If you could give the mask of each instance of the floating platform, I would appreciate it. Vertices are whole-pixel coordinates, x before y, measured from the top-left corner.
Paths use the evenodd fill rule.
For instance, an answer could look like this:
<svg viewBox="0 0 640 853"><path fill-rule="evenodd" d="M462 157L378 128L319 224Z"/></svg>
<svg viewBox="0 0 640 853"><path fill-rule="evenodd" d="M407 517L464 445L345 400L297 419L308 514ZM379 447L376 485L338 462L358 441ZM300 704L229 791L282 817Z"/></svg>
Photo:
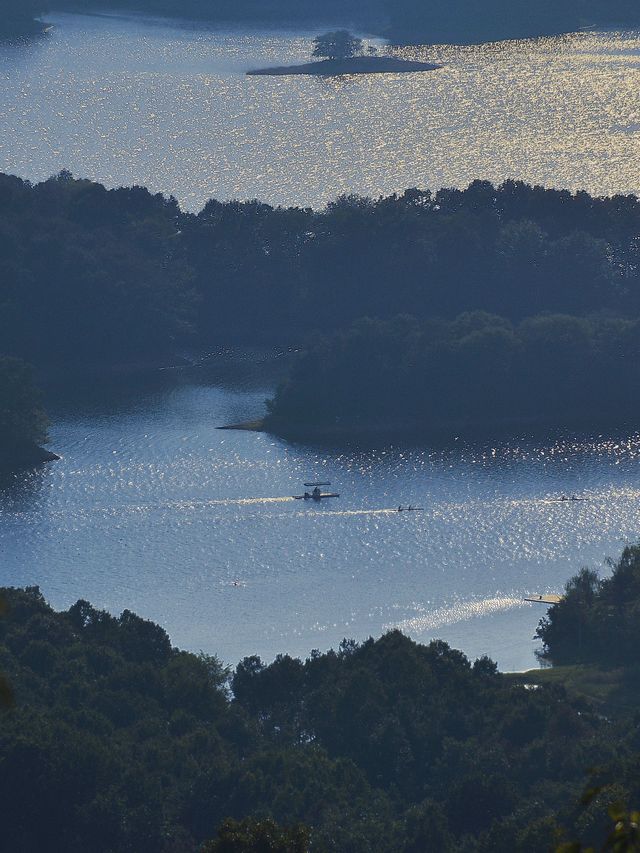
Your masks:
<svg viewBox="0 0 640 853"><path fill-rule="evenodd" d="M536 603L541 603L550 605L554 605L560 602L564 596L557 594L532 594L524 597L524 601Z"/></svg>

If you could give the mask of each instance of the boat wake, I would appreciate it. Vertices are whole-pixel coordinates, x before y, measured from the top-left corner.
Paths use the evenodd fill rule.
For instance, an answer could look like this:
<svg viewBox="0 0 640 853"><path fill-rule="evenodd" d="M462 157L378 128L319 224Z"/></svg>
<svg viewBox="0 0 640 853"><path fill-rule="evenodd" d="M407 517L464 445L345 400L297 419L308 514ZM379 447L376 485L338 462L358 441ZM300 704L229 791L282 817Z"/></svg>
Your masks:
<svg viewBox="0 0 640 853"><path fill-rule="evenodd" d="M413 635L422 633L477 617L485 616L499 612L525 606L522 598L510 596L499 596L478 601L460 602L450 607L443 607L428 611L424 611L415 616L398 622L386 624L383 629L389 630L394 628Z"/></svg>

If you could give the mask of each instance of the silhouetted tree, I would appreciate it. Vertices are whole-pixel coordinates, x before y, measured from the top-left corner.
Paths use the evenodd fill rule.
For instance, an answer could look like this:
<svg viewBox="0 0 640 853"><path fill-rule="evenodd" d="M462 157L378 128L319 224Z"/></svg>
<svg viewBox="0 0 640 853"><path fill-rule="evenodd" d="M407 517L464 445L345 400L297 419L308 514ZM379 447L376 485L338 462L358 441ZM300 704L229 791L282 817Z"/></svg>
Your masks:
<svg viewBox="0 0 640 853"><path fill-rule="evenodd" d="M601 580L594 571L584 569L567 583L564 596L559 603L551 607L537 628L537 636L544 642L541 657L554 663L565 664L590 662L616 666L635 664L640 640L640 546L628 546L613 567L613 574Z"/></svg>
<svg viewBox="0 0 640 853"><path fill-rule="evenodd" d="M362 52L362 40L345 30L338 30L325 33L314 38L312 55L315 57L324 57L330 59L341 59L350 58Z"/></svg>

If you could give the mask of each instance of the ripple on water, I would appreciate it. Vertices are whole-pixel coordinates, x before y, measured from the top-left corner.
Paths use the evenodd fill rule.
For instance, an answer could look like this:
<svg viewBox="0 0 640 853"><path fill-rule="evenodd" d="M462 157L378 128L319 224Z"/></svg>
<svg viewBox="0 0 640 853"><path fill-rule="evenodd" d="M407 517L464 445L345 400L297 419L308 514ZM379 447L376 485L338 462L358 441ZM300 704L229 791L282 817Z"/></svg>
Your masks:
<svg viewBox="0 0 640 853"><path fill-rule="evenodd" d="M63 168L113 185L141 183L156 191L173 192L188 209L199 209L209 197L261 198L272 203L322 204L341 193L385 194L412 186L460 186L478 177L499 181L507 177L602 194L640 191L636 164L640 158L637 93L639 32L586 33L563 37L469 47L436 46L395 51L410 58L435 59L446 67L430 74L352 76L339 79L244 77L248 67L302 61L309 55L312 32L206 29L154 20L54 15L55 29L49 38L28 46L0 48L0 169L32 178L45 178Z"/></svg>
<svg viewBox="0 0 640 853"><path fill-rule="evenodd" d="M458 443L446 448L385 447L368 451L320 451L249 433L216 431L213 426L229 410L257 409L265 392L181 386L135 402L111 400L81 416L57 413L52 441L62 461L17 479L0 493L0 537L4 583L39 584L56 605L67 605L79 595L116 612L128 606L165 624L177 644L218 653L230 662L255 651L267 657L282 650L304 655L314 646L336 645L344 636L365 637L396 625L421 641L440 635L473 655L492 653L504 667L517 668L533 664L531 637L541 610L521 604L527 592L559 592L567 578L584 564L601 567L606 556L616 556L625 542L634 540L640 527L639 436L575 438L545 442L525 440L482 445ZM291 499L309 479L330 480L342 498L316 507ZM397 513L398 504L424 506L423 512ZM557 502L562 492L586 498L578 502Z"/></svg>

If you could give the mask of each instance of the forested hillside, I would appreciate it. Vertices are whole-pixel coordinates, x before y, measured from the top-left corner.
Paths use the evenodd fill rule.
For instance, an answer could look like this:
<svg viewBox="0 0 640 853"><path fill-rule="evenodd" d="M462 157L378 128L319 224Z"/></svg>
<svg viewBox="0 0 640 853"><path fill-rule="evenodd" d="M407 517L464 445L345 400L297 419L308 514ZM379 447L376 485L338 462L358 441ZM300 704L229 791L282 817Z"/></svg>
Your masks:
<svg viewBox="0 0 640 853"><path fill-rule="evenodd" d="M103 186L86 181L75 181L66 173L37 186L4 175L0 181L0 339L5 354L20 356L38 364L48 363L121 362L149 359L171 352L175 343L189 333L187 316L192 304L185 270L170 264L178 227L179 211L176 202L135 187L107 192Z"/></svg>
<svg viewBox="0 0 640 853"><path fill-rule="evenodd" d="M193 284L201 298L200 329L235 329L237 335L282 341L283 333L299 338L310 331L342 328L366 314L381 319L408 312L419 318L452 317L466 310L485 310L515 319L546 311L578 314L592 311L635 312L640 306L637 240L640 220L640 205L635 197L593 198L587 194L534 188L512 181L498 188L478 180L465 191L444 189L434 193L415 190L375 201L357 197L340 198L322 211L273 208L256 202L232 203L209 202L197 217L188 217L179 244L183 264L194 270Z"/></svg>
<svg viewBox="0 0 640 853"><path fill-rule="evenodd" d="M472 663L440 641L422 647L396 632L359 644L345 641L337 652L313 653L306 662L280 655L271 665L247 657L231 676L215 658L178 651L161 628L126 611L117 619L80 601L65 612L53 612L36 588L3 591L3 617L0 621L0 667L11 685L14 705L2 713L0 732L3 771L0 775L4 844L15 853L52 848L96 853L194 851L228 818L273 818L283 825L306 824L313 850L396 851L547 851L556 840L555 827L564 826L596 840L605 832L607 793L583 816L578 803L588 766L630 764L638 748L627 719L609 720L583 699L571 699L560 686L526 690L484 658ZM627 776L624 791L632 800L640 795L636 777ZM226 835L261 833L228 825Z"/></svg>
<svg viewBox="0 0 640 853"><path fill-rule="evenodd" d="M386 322L361 320L349 330L314 339L295 364L290 378L280 387L271 403L267 426L277 432L309 434L315 428L326 434L384 426L390 431L413 429L428 438L444 434L477 434L483 430L512 432L526 428L566 427L580 429L612 425L636 427L640 419L640 324L639 320L591 319L551 314L532 317L516 324L498 316L479 312L462 314L452 322L434 321L420 322L406 315Z"/></svg>
<svg viewBox="0 0 640 853"><path fill-rule="evenodd" d="M36 362L123 362L159 358L180 347L236 343L298 344L314 331L326 333L345 328L365 315L383 320L408 313L423 321L482 309L516 322L542 312L582 315L597 313L635 318L640 309L640 202L633 196L598 198L509 181L498 188L477 180L467 190L411 191L375 201L358 197L339 198L322 211L276 208L257 202L209 202L198 215L182 213L175 201L138 187L111 190L64 173L37 186L8 176L0 177L0 332L4 353Z"/></svg>
<svg viewBox="0 0 640 853"><path fill-rule="evenodd" d="M159 363L179 351L231 344L305 346L306 352L288 384L278 392L272 411L281 421L402 420L432 427L544 424L635 423L640 377L637 373L640 302L640 203L634 195L599 198L508 181L499 187L477 180L465 190L411 191L378 200L343 196L322 210L274 207L258 202L209 202L198 215L181 212L176 201L139 187L112 189L63 173L37 186L10 176L0 176L0 337L4 354L40 365L98 365Z"/></svg>

